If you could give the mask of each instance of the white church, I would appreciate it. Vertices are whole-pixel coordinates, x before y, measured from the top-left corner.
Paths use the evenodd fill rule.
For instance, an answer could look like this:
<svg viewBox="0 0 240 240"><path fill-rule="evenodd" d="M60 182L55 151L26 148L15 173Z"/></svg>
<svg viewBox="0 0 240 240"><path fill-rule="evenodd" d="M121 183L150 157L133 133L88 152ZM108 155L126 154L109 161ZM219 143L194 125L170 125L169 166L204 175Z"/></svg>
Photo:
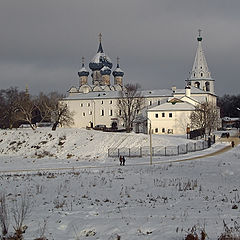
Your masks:
<svg viewBox="0 0 240 240"><path fill-rule="evenodd" d="M189 79L185 80L185 86L182 90L175 87L168 89L144 90L140 92L144 98L144 107L140 113L141 124L137 121L134 127L134 131L147 133L150 122L153 134L185 134L188 126L190 126L190 121L189 117L191 112L195 110L195 106L204 102L210 102L216 105L217 96L214 91L214 81L208 68L204 53L202 47L202 41L201 32L199 29L199 34L197 38L198 44L195 58ZM120 113L117 107L117 102L120 97L119 92L124 89L124 73L119 64L119 58L117 58L117 65L112 73L113 64L111 60L105 53L102 46L102 36L100 33L98 51L89 64L91 71L91 84L88 78L90 72L85 68L84 57L82 61L82 67L78 73L79 79L79 86L75 87L71 87L66 98L61 100L68 105L70 111L73 112L74 124L72 127L80 128L93 127L97 125L105 125L110 128L113 124L121 128L124 124L118 117ZM111 83L111 72L113 76L113 83Z"/></svg>

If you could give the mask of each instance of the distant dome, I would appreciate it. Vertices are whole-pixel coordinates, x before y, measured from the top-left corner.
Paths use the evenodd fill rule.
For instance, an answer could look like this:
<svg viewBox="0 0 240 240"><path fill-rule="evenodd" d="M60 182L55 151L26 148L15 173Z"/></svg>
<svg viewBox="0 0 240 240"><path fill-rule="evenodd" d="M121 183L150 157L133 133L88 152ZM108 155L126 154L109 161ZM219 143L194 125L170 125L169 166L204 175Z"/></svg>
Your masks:
<svg viewBox="0 0 240 240"><path fill-rule="evenodd" d="M124 72L123 71L119 66L119 64L117 64L117 68L113 71L113 76L115 77L119 77L117 76L123 77L124 76Z"/></svg>
<svg viewBox="0 0 240 240"><path fill-rule="evenodd" d="M82 57L82 67L78 73L79 77L86 76L90 75L89 74L89 70L88 72L84 65L84 57Z"/></svg>
<svg viewBox="0 0 240 240"><path fill-rule="evenodd" d="M78 73L78 75L79 77L84 76L88 76L89 74L89 73L85 67L83 66Z"/></svg>
<svg viewBox="0 0 240 240"><path fill-rule="evenodd" d="M101 72L100 70L101 75L110 75L111 74L111 70L108 66L104 66L101 70Z"/></svg>
<svg viewBox="0 0 240 240"><path fill-rule="evenodd" d="M106 66L110 68L110 69L112 68L112 64L111 59L104 53L101 42L100 40L98 51L96 55L94 56L92 60L89 64L89 68L93 71L97 70L101 70L102 67Z"/></svg>

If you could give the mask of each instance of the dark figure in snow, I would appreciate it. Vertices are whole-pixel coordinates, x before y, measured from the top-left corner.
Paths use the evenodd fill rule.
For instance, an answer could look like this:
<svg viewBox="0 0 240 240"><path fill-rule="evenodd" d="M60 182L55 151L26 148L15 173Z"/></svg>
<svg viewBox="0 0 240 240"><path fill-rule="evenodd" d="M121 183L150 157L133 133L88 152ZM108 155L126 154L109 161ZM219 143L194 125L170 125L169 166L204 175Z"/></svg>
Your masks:
<svg viewBox="0 0 240 240"><path fill-rule="evenodd" d="M233 140L231 143L232 149L235 145L235 144Z"/></svg>
<svg viewBox="0 0 240 240"><path fill-rule="evenodd" d="M125 161L126 161L124 156L123 155L122 160L123 166L125 166Z"/></svg>
<svg viewBox="0 0 240 240"><path fill-rule="evenodd" d="M123 158L120 154L119 160L120 162L120 166L124 165L123 164Z"/></svg>

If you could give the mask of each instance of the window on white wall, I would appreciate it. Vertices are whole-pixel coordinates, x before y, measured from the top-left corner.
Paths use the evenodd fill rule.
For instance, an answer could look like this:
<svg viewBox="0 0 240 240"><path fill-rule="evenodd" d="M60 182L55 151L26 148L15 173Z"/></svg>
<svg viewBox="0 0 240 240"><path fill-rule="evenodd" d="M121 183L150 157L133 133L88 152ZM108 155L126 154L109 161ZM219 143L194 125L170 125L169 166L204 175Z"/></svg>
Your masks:
<svg viewBox="0 0 240 240"><path fill-rule="evenodd" d="M80 106L83 107L83 103L81 103Z"/></svg>
<svg viewBox="0 0 240 240"><path fill-rule="evenodd" d="M112 116L113 114L113 110L111 108L109 111L109 116Z"/></svg>
<svg viewBox="0 0 240 240"><path fill-rule="evenodd" d="M104 116L104 109L101 109L100 114L102 116Z"/></svg>
<svg viewBox="0 0 240 240"><path fill-rule="evenodd" d="M90 107L90 103L88 103L88 107Z"/></svg>
<svg viewBox="0 0 240 240"><path fill-rule="evenodd" d="M92 111L89 111L89 115L92 115Z"/></svg>
<svg viewBox="0 0 240 240"><path fill-rule="evenodd" d="M102 104L105 102L101 101L101 105Z"/></svg>
<svg viewBox="0 0 240 240"><path fill-rule="evenodd" d="M162 128L162 133L165 133L165 128Z"/></svg>
<svg viewBox="0 0 240 240"><path fill-rule="evenodd" d="M162 117L165 117L165 113L162 113Z"/></svg>
<svg viewBox="0 0 240 240"><path fill-rule="evenodd" d="M168 129L168 134L173 134L173 129Z"/></svg>
<svg viewBox="0 0 240 240"><path fill-rule="evenodd" d="M86 114L85 113L84 111L83 114L84 118Z"/></svg>
<svg viewBox="0 0 240 240"><path fill-rule="evenodd" d="M158 118L158 113L156 113L155 116L155 118Z"/></svg>
<svg viewBox="0 0 240 240"><path fill-rule="evenodd" d="M112 100L111 99L109 103L112 104Z"/></svg>
<svg viewBox="0 0 240 240"><path fill-rule="evenodd" d="M172 118L172 113L169 113L169 118Z"/></svg>
<svg viewBox="0 0 240 240"><path fill-rule="evenodd" d="M158 105L162 104L161 103L160 99L159 101L158 99Z"/></svg>
<svg viewBox="0 0 240 240"><path fill-rule="evenodd" d="M119 115L121 116L121 112L122 113L120 109L119 111Z"/></svg>
<svg viewBox="0 0 240 240"><path fill-rule="evenodd" d="M158 128L155 128L155 133L158 133Z"/></svg>
<svg viewBox="0 0 240 240"><path fill-rule="evenodd" d="M152 101L149 101L149 105L151 106L152 105Z"/></svg>

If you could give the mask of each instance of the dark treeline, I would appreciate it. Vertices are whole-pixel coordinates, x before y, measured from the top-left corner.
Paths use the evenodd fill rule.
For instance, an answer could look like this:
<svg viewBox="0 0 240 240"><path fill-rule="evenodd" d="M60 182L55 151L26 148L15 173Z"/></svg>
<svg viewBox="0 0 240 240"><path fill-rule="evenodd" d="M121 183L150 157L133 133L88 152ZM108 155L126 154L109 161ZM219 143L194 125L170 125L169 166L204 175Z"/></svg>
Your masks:
<svg viewBox="0 0 240 240"><path fill-rule="evenodd" d="M218 98L218 106L220 107L221 111L221 117L240 117L240 111L237 109L240 109L240 94L238 95L229 95L225 94L224 96Z"/></svg>
<svg viewBox="0 0 240 240"><path fill-rule="evenodd" d="M58 101L64 96L56 92L52 92L48 94L41 93L37 96L33 96L29 94L28 90L24 91L19 91L17 87L12 87L8 89L4 89L0 90L0 128L6 129L7 128L16 128L23 124L28 124L34 130L36 127L36 123L47 122L51 122L53 125L53 129L54 131L59 124L69 124L72 122L72 118L67 106Z"/></svg>

